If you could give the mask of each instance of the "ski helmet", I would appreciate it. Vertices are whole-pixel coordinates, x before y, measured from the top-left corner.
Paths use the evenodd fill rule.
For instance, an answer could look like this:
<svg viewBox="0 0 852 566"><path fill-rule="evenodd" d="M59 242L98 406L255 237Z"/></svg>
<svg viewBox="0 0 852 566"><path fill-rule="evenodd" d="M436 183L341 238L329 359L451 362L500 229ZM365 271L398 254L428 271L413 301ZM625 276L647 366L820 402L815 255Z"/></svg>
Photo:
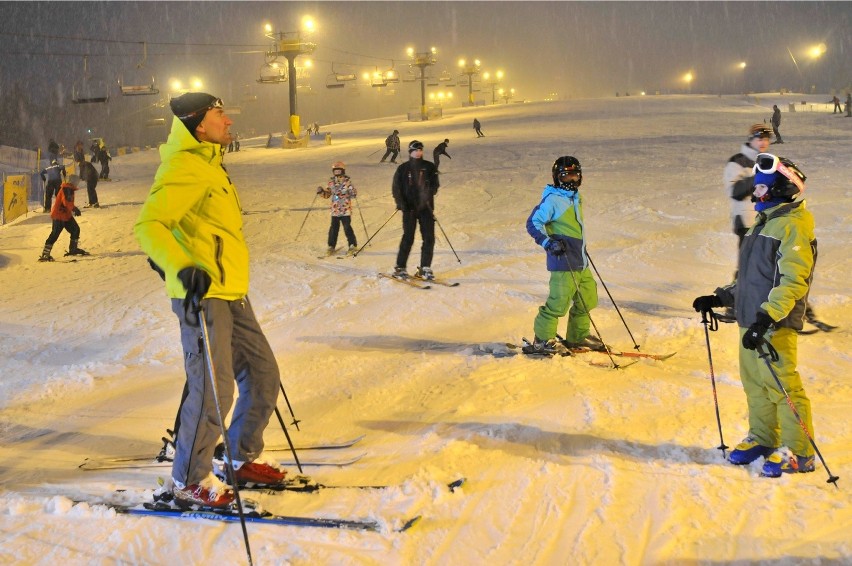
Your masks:
<svg viewBox="0 0 852 566"><path fill-rule="evenodd" d="M757 156L756 163L753 169L754 173L754 185L753 200L757 202L763 202L773 199L778 199L793 202L805 189L806 176L795 163L784 157L780 157L767 153L762 153Z"/></svg>
<svg viewBox="0 0 852 566"><path fill-rule="evenodd" d="M576 191L582 183L582 170L580 162L574 156L561 156L553 163L552 170L552 174L554 186L570 190ZM566 173L577 173L580 178L576 181L569 181L563 184L559 178Z"/></svg>
<svg viewBox="0 0 852 566"><path fill-rule="evenodd" d="M333 172L337 170L341 170L341 174L345 174L345 163L341 161L337 161L332 164L332 168Z"/></svg>
<svg viewBox="0 0 852 566"><path fill-rule="evenodd" d="M422 142L421 142L417 140L414 140L409 143L408 149L409 153L416 150L423 150L424 146L423 146Z"/></svg>

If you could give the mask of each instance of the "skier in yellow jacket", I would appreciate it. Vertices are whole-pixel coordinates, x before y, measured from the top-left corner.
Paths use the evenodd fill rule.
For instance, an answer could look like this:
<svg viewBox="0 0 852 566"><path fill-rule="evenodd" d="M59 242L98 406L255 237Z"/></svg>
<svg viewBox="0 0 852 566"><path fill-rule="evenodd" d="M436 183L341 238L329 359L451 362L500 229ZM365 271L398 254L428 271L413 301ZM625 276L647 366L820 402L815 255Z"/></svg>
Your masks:
<svg viewBox="0 0 852 566"><path fill-rule="evenodd" d="M233 491L216 477L227 477L220 468L215 476L211 464L220 432L218 414L227 415L233 401L235 382L239 392L228 433L237 483L279 484L285 476L275 460L263 454L263 432L274 409L281 380L273 352L257 321L247 296L249 285L249 255L243 234L241 209L237 192L222 162L223 149L231 140L231 119L224 113L222 100L205 93L187 93L171 100L170 106L175 115L168 141L160 147L161 165L133 230L144 251L164 274L168 296L179 321L189 395L181 405L172 475L172 493L178 505L226 507L234 501ZM197 309L199 305L205 315L220 405L218 413L206 368Z"/></svg>

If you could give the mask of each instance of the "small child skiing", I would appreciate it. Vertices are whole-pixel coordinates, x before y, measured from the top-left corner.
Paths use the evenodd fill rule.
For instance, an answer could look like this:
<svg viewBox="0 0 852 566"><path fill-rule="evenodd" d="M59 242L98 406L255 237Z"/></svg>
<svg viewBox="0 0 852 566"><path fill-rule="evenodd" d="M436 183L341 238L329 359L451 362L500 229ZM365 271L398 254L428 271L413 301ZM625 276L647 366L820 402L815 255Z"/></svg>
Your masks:
<svg viewBox="0 0 852 566"><path fill-rule="evenodd" d="M328 244L327 255L332 255L335 251L341 223L348 243L348 255L354 254L357 250L357 239L351 225L352 199L357 197L356 187L351 183L350 177L345 174L345 163L338 161L332 165L333 176L329 180L326 188L317 187L317 193L328 199L331 198L331 223L328 235Z"/></svg>
<svg viewBox="0 0 852 566"><path fill-rule="evenodd" d="M58 239L63 229L68 231L71 239L69 249L65 255L90 255L86 251L78 247L80 228L74 217L83 214L74 204L74 194L78 189L80 178L76 175L70 175L67 181L60 186L51 210L52 230L46 241L41 255L37 261L44 262L55 261L50 254L53 246Z"/></svg>
<svg viewBox="0 0 852 566"><path fill-rule="evenodd" d="M582 183L582 171L580 163L574 156L564 156L557 159L552 166L552 184L548 184L544 189L541 202L532 211L527 221L526 228L537 244L543 247L547 253L547 268L550 273L549 295L545 304L541 306L534 322L535 341L525 353L540 354L560 353L566 349L583 348L601 350L606 348L598 338L590 334L591 319L589 311L597 306L598 300L596 283L590 271L586 253L585 235L581 200L579 189ZM563 344L556 338L558 319L569 314L566 339Z"/></svg>

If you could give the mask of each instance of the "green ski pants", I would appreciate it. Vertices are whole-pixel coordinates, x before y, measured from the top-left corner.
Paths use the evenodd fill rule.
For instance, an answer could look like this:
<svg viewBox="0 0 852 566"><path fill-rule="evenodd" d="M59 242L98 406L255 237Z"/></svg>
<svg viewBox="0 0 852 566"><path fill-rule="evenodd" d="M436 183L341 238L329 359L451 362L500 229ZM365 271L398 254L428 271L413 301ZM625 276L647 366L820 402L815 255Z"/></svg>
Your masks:
<svg viewBox="0 0 852 566"><path fill-rule="evenodd" d="M568 342L580 343L590 334L590 320L589 311L597 306L598 300L596 284L590 270L587 268L581 271L550 271L549 295L545 304L541 306L534 322L534 331L537 338L544 340L548 340L556 336L559 318L569 314L567 331L565 337Z"/></svg>
<svg viewBox="0 0 852 566"><path fill-rule="evenodd" d="M748 405L749 435L755 438L761 445L769 447L787 446L795 454L801 456L812 456L814 451L798 420L789 406L784 395L767 367L765 362L756 351L746 349L740 346L739 356L740 374ZM797 368L797 332L787 327L767 333L767 338L779 355L779 361L771 363L772 367L790 398L812 438L814 434L810 402L805 392ZM740 341L747 329L740 328Z"/></svg>

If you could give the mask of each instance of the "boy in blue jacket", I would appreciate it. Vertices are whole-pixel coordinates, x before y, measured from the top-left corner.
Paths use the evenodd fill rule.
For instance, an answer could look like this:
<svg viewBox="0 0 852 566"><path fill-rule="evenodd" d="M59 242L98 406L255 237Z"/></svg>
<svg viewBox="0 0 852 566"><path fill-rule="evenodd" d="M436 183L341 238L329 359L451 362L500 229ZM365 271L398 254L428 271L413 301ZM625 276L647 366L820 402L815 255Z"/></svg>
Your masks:
<svg viewBox="0 0 852 566"><path fill-rule="evenodd" d="M526 223L527 231L547 253L547 268L550 273L549 295L545 304L541 306L534 322L535 340L532 346L536 353L550 353L562 351L566 348L588 347L597 350L605 348L600 340L590 334L590 310L597 306L598 301L596 284L590 272L586 251L581 199L579 189L582 182L582 169L578 160L570 155L557 158L552 167L553 184L548 184L544 189L541 202L533 209ZM567 334L564 346L556 339L558 319L569 314Z"/></svg>

